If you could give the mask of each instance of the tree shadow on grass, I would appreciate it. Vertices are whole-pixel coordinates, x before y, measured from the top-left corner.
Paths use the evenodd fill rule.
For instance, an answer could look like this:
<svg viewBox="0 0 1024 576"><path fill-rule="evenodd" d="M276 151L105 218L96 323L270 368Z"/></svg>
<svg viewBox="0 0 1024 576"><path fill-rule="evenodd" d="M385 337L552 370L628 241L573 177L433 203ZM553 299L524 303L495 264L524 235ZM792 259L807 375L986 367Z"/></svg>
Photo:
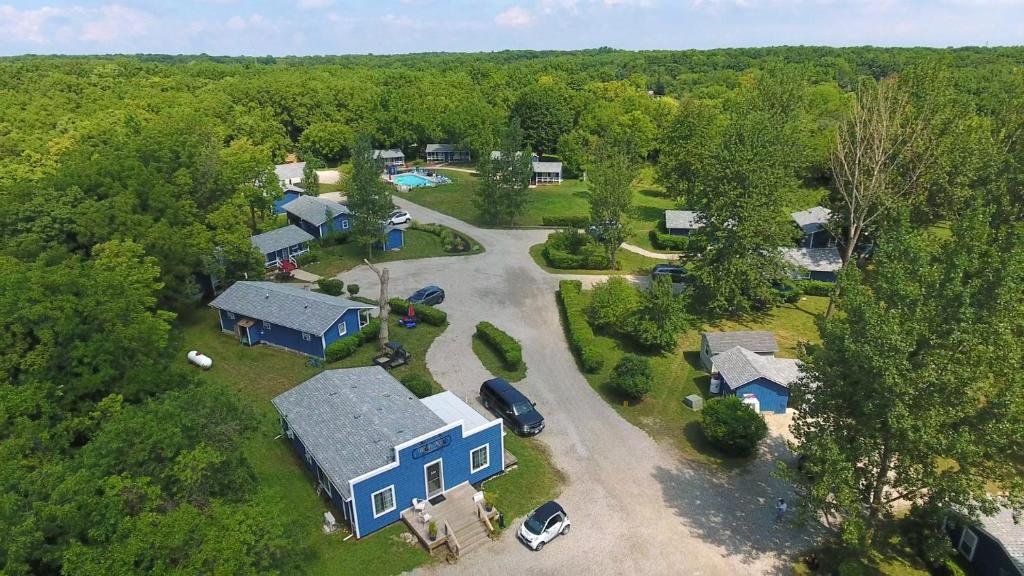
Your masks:
<svg viewBox="0 0 1024 576"><path fill-rule="evenodd" d="M672 199L672 195L668 191L654 188L645 188L637 191L639 194L647 197L660 199L664 199L668 200Z"/></svg>
<svg viewBox="0 0 1024 576"><path fill-rule="evenodd" d="M635 212L635 217L640 220L647 221L660 221L664 216L664 209L651 206L637 206L634 208Z"/></svg>

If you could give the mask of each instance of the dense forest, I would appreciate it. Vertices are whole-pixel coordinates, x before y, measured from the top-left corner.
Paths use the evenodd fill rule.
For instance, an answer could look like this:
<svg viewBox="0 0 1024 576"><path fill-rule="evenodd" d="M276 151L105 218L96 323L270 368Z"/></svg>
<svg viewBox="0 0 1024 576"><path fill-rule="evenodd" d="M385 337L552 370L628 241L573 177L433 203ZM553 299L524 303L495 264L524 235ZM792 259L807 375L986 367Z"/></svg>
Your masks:
<svg viewBox="0 0 1024 576"><path fill-rule="evenodd" d="M758 49L664 52L585 51L286 58L224 58L204 56L15 57L0 60L0 375L0 570L8 574L213 573L248 574L298 571L303 545L289 527L289 512L261 495L240 445L255 418L232 394L201 384L179 363L174 318L201 299L195 274L213 272L230 279L261 267L248 238L266 222L276 189L258 184L289 154L333 166L346 163L362 134L378 148L399 147L414 157L430 142L453 142L479 152L497 148L513 118L531 150L560 159L576 175L590 168L601 142L615 141L637 162L653 168L657 181L684 204L704 210L723 241L707 258L721 260L707 304L726 314L746 313L750 268L735 267L728 249L785 235L785 213L768 210L756 229L733 225L732 209L754 195L776 208L811 189L841 194L833 157L838 129L858 104L870 106L864 87L898 76L909 117L927 125L928 165L914 173L914 194L870 224L877 237L890 232L899 247L928 244L913 232L953 222L954 233L967 235L952 264L921 246L933 285L915 287L908 277L910 247L880 254L892 286L874 286L896 305L932 289L947 299L925 302L912 320L923 342L951 329L950 309L965 317L963 338L981 338L985 324L1003 327L986 335L1003 349L972 357L980 366L1021 365L1020 323L1000 324L1020 312L1020 225L1024 211L1024 52L1020 48L908 49L791 47ZM938 277L985 278L991 287L943 293ZM869 324L880 311L855 298L843 316ZM812 365L817 375L840 371L823 352ZM840 288L861 295L863 281L853 272ZM844 343L844 326L829 324L826 339ZM999 278L973 264L982 258L1006 273ZM994 304L979 312L964 305L982 299ZM1019 387L1019 375L992 368ZM947 359L957 349L940 347L932 352Z"/></svg>

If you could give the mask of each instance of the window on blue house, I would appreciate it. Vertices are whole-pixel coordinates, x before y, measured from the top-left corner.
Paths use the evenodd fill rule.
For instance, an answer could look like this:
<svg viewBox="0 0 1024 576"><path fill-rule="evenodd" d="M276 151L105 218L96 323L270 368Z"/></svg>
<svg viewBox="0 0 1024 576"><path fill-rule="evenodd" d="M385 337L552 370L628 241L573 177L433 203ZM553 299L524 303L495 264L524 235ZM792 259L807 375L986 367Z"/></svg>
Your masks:
<svg viewBox="0 0 1024 576"><path fill-rule="evenodd" d="M231 312L227 312L226 314L228 319L233 320L235 319L235 314Z"/></svg>
<svg viewBox="0 0 1024 576"><path fill-rule="evenodd" d="M304 341L311 341L311 334L307 333L302 333L302 337Z"/></svg>
<svg viewBox="0 0 1024 576"><path fill-rule="evenodd" d="M968 561L973 561L973 558L979 537L969 528L964 528L958 548L961 553Z"/></svg>
<svg viewBox="0 0 1024 576"><path fill-rule="evenodd" d="M263 330L266 331L271 331L273 325L269 322L264 320L265 321L262 321Z"/></svg>
<svg viewBox="0 0 1024 576"><path fill-rule="evenodd" d="M471 451L471 473L475 473L488 467L489 465L489 445L483 445Z"/></svg>
<svg viewBox="0 0 1024 576"><path fill-rule="evenodd" d="M347 323L343 322L338 325L338 332L339 336L343 336L347 334Z"/></svg>
<svg viewBox="0 0 1024 576"><path fill-rule="evenodd" d="M396 509L394 491L393 485L372 494L373 513L375 518L392 511Z"/></svg>
<svg viewBox="0 0 1024 576"><path fill-rule="evenodd" d="M346 219L342 219L341 222L341 228L344 229L348 229L349 227L349 221Z"/></svg>

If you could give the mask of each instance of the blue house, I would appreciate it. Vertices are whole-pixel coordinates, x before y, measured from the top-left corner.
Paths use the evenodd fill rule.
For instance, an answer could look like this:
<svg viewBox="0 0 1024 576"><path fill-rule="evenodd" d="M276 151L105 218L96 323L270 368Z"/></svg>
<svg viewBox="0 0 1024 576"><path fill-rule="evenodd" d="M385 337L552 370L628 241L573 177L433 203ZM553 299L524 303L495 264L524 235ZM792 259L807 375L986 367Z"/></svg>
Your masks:
<svg viewBox="0 0 1024 576"><path fill-rule="evenodd" d="M291 261L295 257L309 251L308 243L315 239L311 235L294 225L290 225L253 236L250 239L253 245L264 257L266 268L279 267L283 262Z"/></svg>
<svg viewBox="0 0 1024 576"><path fill-rule="evenodd" d="M289 223L298 226L316 238L321 238L333 231L340 232L349 230L351 223L351 214L346 206L334 201L323 198L302 195L284 205L284 209L288 216Z"/></svg>
<svg viewBox="0 0 1024 576"><path fill-rule="evenodd" d="M378 247L386 251L394 250L398 250L404 247L404 229L394 226L385 227L383 244L378 243Z"/></svg>
<svg viewBox="0 0 1024 576"><path fill-rule="evenodd" d="M807 279L828 282L835 282L837 278L837 272L843 267L842 259L836 247L802 248L781 248L782 259L791 267L791 275L795 280Z"/></svg>
<svg viewBox="0 0 1024 576"><path fill-rule="evenodd" d="M751 403L756 411L765 412L784 413L788 407L790 387L800 377L800 369L798 360L778 358L761 355L738 346L714 356L714 363L719 375L721 393L736 395Z"/></svg>
<svg viewBox="0 0 1024 576"><path fill-rule="evenodd" d="M295 185L289 185L284 188L282 197L274 201L274 205L273 214L285 214L284 205L305 194L305 190Z"/></svg>
<svg viewBox="0 0 1024 576"><path fill-rule="evenodd" d="M822 248L833 247L837 244L835 238L827 227L832 215L832 211L819 205L805 210L791 213L791 217L801 231L801 238L798 246L805 248Z"/></svg>
<svg viewBox="0 0 1024 576"><path fill-rule="evenodd" d="M319 492L328 497L359 539L398 521L420 501L436 502L465 495L465 485L476 486L505 469L502 420L487 420L449 391L420 400L381 367L365 367L325 371L271 400L279 413L283 432L315 479ZM464 505L473 507L472 500Z"/></svg>
<svg viewBox="0 0 1024 576"><path fill-rule="evenodd" d="M358 334L359 330L369 322L369 312L374 306L311 291L296 286L270 282L238 281L211 302L210 306L218 310L221 329L226 333L236 335L241 343L250 346L262 343L325 359L325 351L328 345L341 338Z"/></svg>
<svg viewBox="0 0 1024 576"><path fill-rule="evenodd" d="M973 573L979 576L1024 576L1024 521L1008 507L1003 507L994 515L982 518L978 523L958 515L952 515L944 518L943 527L956 550L973 567Z"/></svg>

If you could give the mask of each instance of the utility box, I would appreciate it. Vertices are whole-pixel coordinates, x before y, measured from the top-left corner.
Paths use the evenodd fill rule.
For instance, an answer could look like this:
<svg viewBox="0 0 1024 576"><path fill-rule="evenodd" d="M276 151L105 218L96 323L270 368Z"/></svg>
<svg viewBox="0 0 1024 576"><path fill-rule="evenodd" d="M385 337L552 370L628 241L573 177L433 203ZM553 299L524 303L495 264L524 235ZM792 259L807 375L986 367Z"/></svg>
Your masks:
<svg viewBox="0 0 1024 576"><path fill-rule="evenodd" d="M695 394L691 394L684 398L684 404L694 411L698 411L702 409L703 405L703 398L699 395Z"/></svg>

